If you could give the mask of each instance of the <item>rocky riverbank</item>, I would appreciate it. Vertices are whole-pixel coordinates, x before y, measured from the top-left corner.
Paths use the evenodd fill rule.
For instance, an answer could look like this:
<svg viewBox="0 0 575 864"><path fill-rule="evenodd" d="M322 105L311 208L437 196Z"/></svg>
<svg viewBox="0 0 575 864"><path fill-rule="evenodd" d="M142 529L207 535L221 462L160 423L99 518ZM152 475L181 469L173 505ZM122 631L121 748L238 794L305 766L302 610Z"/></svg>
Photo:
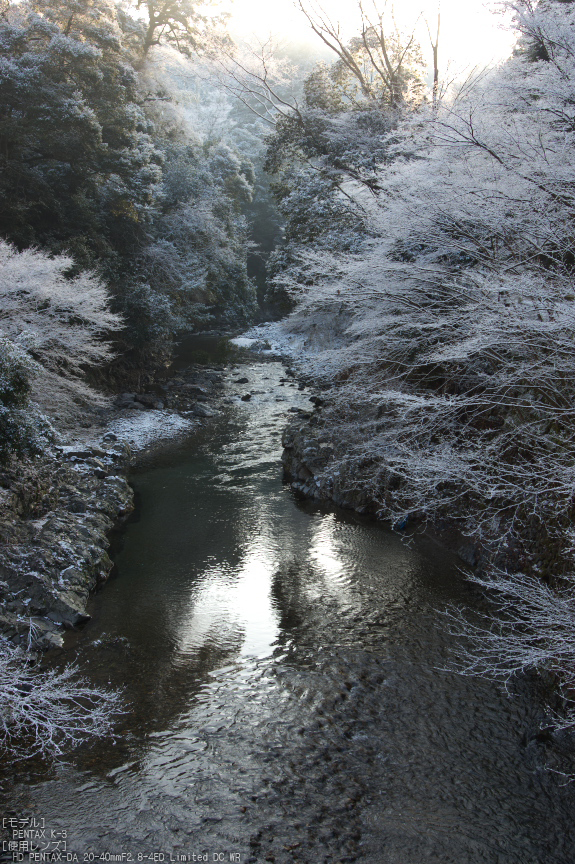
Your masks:
<svg viewBox="0 0 575 864"><path fill-rule="evenodd" d="M133 510L133 493L128 481L129 469L152 450L177 437L188 435L219 414L224 366L208 367L192 363L143 393L121 393L89 416L84 410L77 428L67 431L68 444L53 447L49 452L30 460L16 461L0 471L0 633L16 644L40 650L61 646L65 630L78 627L88 620L87 605L90 594L107 579L113 564L108 555L110 531L122 523ZM237 398L251 398L249 393L240 393Z"/></svg>
<svg viewBox="0 0 575 864"><path fill-rule="evenodd" d="M122 392L115 397L106 415L106 428L130 444L135 462L141 454L179 436L190 434L211 418L217 417L225 366L208 367L197 364L191 364L173 373L169 378L157 383L144 393Z"/></svg>
<svg viewBox="0 0 575 864"><path fill-rule="evenodd" d="M133 508L133 494L127 480L131 449L109 433L98 444L56 447L51 453L30 461L16 463L0 472L0 632L14 642L41 649L60 646L65 630L82 624L89 618L86 609L89 594L107 578L112 566L108 553L110 530L129 515Z"/></svg>
<svg viewBox="0 0 575 864"><path fill-rule="evenodd" d="M330 432L329 424L324 424L321 410L322 398L312 396L310 401L315 402L315 410L309 412L299 411L285 430L282 438L284 478L295 492L302 497L331 502L341 507L378 518L386 518L382 498L385 494L385 489L371 490L369 483L362 483L361 466L354 466L353 474L338 457L338 446ZM419 532L441 543L445 548L459 556L467 564L480 572L485 563L485 552L478 545L460 533L452 522L447 518L432 525L414 513L394 526L400 532Z"/></svg>

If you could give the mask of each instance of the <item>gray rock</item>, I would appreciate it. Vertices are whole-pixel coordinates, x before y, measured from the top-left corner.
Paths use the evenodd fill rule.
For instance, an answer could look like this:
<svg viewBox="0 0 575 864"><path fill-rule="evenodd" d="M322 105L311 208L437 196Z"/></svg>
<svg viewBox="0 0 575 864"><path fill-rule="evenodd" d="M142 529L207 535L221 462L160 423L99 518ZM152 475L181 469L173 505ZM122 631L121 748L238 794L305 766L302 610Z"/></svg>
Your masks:
<svg viewBox="0 0 575 864"><path fill-rule="evenodd" d="M52 606L51 610L46 617L55 623L63 625L67 629L71 629L77 627L91 619L90 615L85 611L85 607L80 598L75 592L70 591L58 593L52 602Z"/></svg>
<svg viewBox="0 0 575 864"><path fill-rule="evenodd" d="M135 394L131 393L122 393L115 398L113 403L116 407L120 408L124 408L133 403L135 398Z"/></svg>
<svg viewBox="0 0 575 864"><path fill-rule="evenodd" d="M141 394L137 394L135 398L137 403L138 402L148 408L154 408L158 400L157 395L150 393L143 393Z"/></svg>
<svg viewBox="0 0 575 864"><path fill-rule="evenodd" d="M87 505L85 501L79 497L72 497L69 501L67 508L69 512L74 513L85 513L87 510Z"/></svg>
<svg viewBox="0 0 575 864"><path fill-rule="evenodd" d="M191 406L190 411L194 416L202 418L206 418L216 416L218 412L212 409L207 406L202 404L197 403Z"/></svg>
<svg viewBox="0 0 575 864"><path fill-rule="evenodd" d="M199 396L208 397L209 395L208 391L204 388L198 385L194 384L188 384L183 387L184 391L190 395L194 396L199 397Z"/></svg>
<svg viewBox="0 0 575 864"><path fill-rule="evenodd" d="M61 645L61 630L79 626L89 619L86 608L90 592L109 575L112 563L107 553L108 533L119 518L124 518L133 508L133 494L125 478L129 464L129 449L125 444L113 443L107 449L96 447L60 448L58 457L40 457L27 483L47 477L52 485L51 510L21 517L15 510L12 517L13 543L0 548L0 574L9 587L5 592L12 609L3 604L0 610L0 631L19 643L28 639L28 622L34 617L34 646L43 650Z"/></svg>

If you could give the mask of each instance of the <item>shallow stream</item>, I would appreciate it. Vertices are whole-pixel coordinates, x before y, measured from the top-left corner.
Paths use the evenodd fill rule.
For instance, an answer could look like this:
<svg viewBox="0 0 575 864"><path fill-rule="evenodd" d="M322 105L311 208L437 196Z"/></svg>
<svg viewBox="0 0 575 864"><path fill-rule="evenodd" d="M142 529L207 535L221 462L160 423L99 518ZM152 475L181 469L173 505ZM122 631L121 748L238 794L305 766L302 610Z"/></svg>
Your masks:
<svg viewBox="0 0 575 864"><path fill-rule="evenodd" d="M43 819L50 830L66 832L67 853L76 852L80 861L148 861L193 860L319 864L359 860L368 864L568 864L575 861L572 783L543 767L548 756L536 734L543 716L535 692L508 694L498 685L447 673L453 643L437 610L453 602L466 605L480 603L452 558L428 541L409 546L385 527L358 516L296 500L281 480L281 435L290 407L310 405L279 363L252 363L230 372L224 388L229 395L252 391L251 401L232 400L198 437L163 451L133 477L139 503L136 517L124 531L113 577L92 601L92 621L71 642L67 652L93 680L123 687L130 707L113 738L76 754L69 763L50 772L18 776L11 790L15 807ZM233 383L240 374L250 380L246 386Z"/></svg>

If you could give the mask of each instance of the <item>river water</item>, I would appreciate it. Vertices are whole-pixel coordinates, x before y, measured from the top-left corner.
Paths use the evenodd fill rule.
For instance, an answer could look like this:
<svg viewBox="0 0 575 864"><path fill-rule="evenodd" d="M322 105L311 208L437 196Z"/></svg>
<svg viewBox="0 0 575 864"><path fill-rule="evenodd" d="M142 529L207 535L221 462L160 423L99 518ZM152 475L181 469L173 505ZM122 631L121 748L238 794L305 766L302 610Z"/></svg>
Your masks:
<svg viewBox="0 0 575 864"><path fill-rule="evenodd" d="M67 652L93 680L123 687L129 707L114 737L75 754L67 765L14 778L13 811L37 815L52 831L66 831L67 849L81 860L196 860L317 864L358 861L368 864L568 864L575 860L572 783L543 767L550 757L536 735L544 714L529 687L510 696L498 685L445 672L454 648L438 609L482 602L465 582L454 559L429 542L409 547L387 528L356 515L297 500L281 481L281 434L291 406L310 406L306 396L284 375L281 363L253 363L240 368L250 384L236 385L237 369L224 384L228 395L252 390L250 402L232 401L199 437L163 451L133 477L139 503L136 517L124 531L113 577L91 603L92 621L71 642Z"/></svg>

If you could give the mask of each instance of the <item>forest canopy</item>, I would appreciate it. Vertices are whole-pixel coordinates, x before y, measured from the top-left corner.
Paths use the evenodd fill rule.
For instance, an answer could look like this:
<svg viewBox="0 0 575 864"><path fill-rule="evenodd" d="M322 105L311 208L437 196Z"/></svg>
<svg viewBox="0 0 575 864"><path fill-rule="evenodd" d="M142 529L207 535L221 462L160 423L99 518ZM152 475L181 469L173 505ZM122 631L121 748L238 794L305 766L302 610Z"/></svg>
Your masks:
<svg viewBox="0 0 575 864"><path fill-rule="evenodd" d="M113 310L124 315L123 345L149 361L166 353L176 332L213 319L245 323L254 312L254 291L246 270L246 225L241 206L251 197L253 171L249 161L224 142L195 135L182 119L168 91L153 85L146 59L150 46L165 43L188 53L200 38L206 22L190 3L144 4L150 19L132 17L120 6L106 0L66 0L60 4L42 0L5 6L0 23L0 235L21 250L32 247L73 257L72 271L93 270L110 288Z"/></svg>

